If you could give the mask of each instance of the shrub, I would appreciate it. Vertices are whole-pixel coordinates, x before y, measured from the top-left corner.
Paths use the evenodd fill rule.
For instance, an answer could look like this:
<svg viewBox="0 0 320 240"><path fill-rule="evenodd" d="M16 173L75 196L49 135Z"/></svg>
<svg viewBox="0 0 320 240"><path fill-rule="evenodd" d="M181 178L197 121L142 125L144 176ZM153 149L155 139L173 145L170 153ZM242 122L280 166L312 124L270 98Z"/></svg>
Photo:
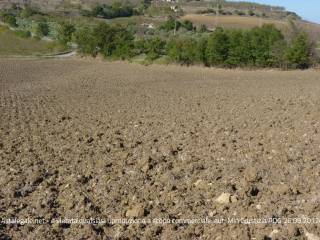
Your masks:
<svg viewBox="0 0 320 240"><path fill-rule="evenodd" d="M209 65L223 65L226 60L228 56L229 47L228 44L228 37L224 30L221 28L217 28L214 33L211 34L208 40L207 49L207 61Z"/></svg>
<svg viewBox="0 0 320 240"><path fill-rule="evenodd" d="M174 17L170 16L167 21L160 25L160 29L163 30L167 31L171 31L175 29L177 30L181 27L181 23L177 20Z"/></svg>
<svg viewBox="0 0 320 240"><path fill-rule="evenodd" d="M63 23L58 30L58 39L62 44L66 44L70 42L71 42L73 34L74 34L75 30L75 29L74 25L67 23Z"/></svg>
<svg viewBox="0 0 320 240"><path fill-rule="evenodd" d="M133 43L133 34L122 27L118 26L111 26L105 23L100 23L94 30L94 35L97 40L97 45L100 52L106 57L110 57L117 58L126 59L132 56L134 44Z"/></svg>
<svg viewBox="0 0 320 240"><path fill-rule="evenodd" d="M278 60L274 54L273 50L275 46L279 44L279 42L284 43L284 37L280 30L276 29L275 25L264 25L260 27L255 28L249 32L250 39L248 43L253 60L255 66L262 67L269 67L277 65Z"/></svg>
<svg viewBox="0 0 320 240"><path fill-rule="evenodd" d="M75 41L78 46L79 53L80 52L84 54L88 54L92 56L96 56L98 52L97 44L97 40L95 36L94 37L94 33L93 29L88 26L84 26L76 31L74 37Z"/></svg>
<svg viewBox="0 0 320 240"><path fill-rule="evenodd" d="M144 44L145 52L147 55L147 60L154 60L158 58L162 55L164 54L164 50L166 45L165 41L157 37L149 39L147 39Z"/></svg>
<svg viewBox="0 0 320 240"><path fill-rule="evenodd" d="M304 69L309 67L311 63L311 56L310 58L311 47L309 42L308 37L305 33L302 33L297 36L294 40L291 46L287 49L286 54L286 59L288 63L288 66L292 68L297 68Z"/></svg>
<svg viewBox="0 0 320 240"><path fill-rule="evenodd" d="M174 38L170 40L169 41L167 45L167 53L171 60L172 60L179 63L188 65L192 64L196 61L197 57L197 50L195 46L197 46L197 41L192 38Z"/></svg>
<svg viewBox="0 0 320 240"><path fill-rule="evenodd" d="M207 50L208 38L206 37L202 37L198 40L197 45L197 54L196 56L197 62L202 63L206 65L208 65L207 58Z"/></svg>
<svg viewBox="0 0 320 240"><path fill-rule="evenodd" d="M48 36L49 32L49 26L47 22L43 21L44 22L39 22L36 28L36 35L40 37Z"/></svg>
<svg viewBox="0 0 320 240"><path fill-rule="evenodd" d="M16 18L13 14L7 13L3 13L1 16L2 21L12 27L17 27L17 23Z"/></svg>
<svg viewBox="0 0 320 240"><path fill-rule="evenodd" d="M193 31L194 29L193 23L191 21L187 20L185 20L185 22L184 20L182 24L183 28L184 28L189 31Z"/></svg>
<svg viewBox="0 0 320 240"><path fill-rule="evenodd" d="M228 54L226 61L227 66L239 66L243 65L247 63L246 52L245 46L244 37L243 31L239 30L235 30L228 32L228 42L229 40L228 47L229 47Z"/></svg>
<svg viewBox="0 0 320 240"><path fill-rule="evenodd" d="M111 5L103 4L101 5L97 5L97 6L93 8L91 12L86 11L82 11L82 14L88 16L100 17L108 19L110 19L118 17L127 17L132 16L135 12L132 6L125 3L115 2Z"/></svg>

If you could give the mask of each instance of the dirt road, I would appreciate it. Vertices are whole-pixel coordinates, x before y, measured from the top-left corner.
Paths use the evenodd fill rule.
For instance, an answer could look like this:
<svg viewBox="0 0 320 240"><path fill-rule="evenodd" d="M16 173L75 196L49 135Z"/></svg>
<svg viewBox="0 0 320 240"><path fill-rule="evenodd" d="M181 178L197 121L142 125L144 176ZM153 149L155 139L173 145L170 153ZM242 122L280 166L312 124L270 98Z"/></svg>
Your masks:
<svg viewBox="0 0 320 240"><path fill-rule="evenodd" d="M320 235L319 224L284 224L292 218L320 217L320 194L319 190L320 160L320 71L250 71L209 69L197 67L157 66L142 66L133 64L97 62L84 60L6 60L0 60L0 225L1 239L255 239L309 239ZM263 223L255 224L236 223L240 218L265 220L272 217L280 224ZM68 220L88 219L92 217L107 220L98 225L88 224L77 224ZM147 221L140 224L115 224L116 219ZM23 225L8 222L23 219L28 222ZM207 218L206 223L191 224L191 220L195 222ZM160 219L171 222L167 224L159 224Z"/></svg>

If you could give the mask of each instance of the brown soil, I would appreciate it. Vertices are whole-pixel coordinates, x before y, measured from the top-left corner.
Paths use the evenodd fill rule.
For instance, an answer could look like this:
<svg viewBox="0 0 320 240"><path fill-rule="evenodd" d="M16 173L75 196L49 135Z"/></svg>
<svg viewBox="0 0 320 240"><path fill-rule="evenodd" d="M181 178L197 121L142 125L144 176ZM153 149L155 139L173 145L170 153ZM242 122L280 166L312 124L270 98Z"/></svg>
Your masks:
<svg viewBox="0 0 320 240"><path fill-rule="evenodd" d="M123 63L94 62L86 60L0 60L0 61L0 239L316 239L320 234L319 224L234 224L230 223L166 224L113 224L109 222L97 225L87 224L53 223L53 219L65 218L136 219L191 219L264 218L320 217L319 175L320 171L320 75L318 71L249 71L208 69L197 67L157 66L145 66ZM7 219L42 219L44 223L10 224Z"/></svg>

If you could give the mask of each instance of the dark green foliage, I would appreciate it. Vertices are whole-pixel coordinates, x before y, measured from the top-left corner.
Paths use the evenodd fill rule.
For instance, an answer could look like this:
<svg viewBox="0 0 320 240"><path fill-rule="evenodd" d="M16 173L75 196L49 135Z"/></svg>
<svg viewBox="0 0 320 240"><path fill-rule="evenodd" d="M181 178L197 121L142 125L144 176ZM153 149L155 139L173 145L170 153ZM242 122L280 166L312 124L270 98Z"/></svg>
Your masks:
<svg viewBox="0 0 320 240"><path fill-rule="evenodd" d="M307 34L299 34L293 42L291 46L287 49L286 53L286 57L288 64L289 68L297 68L304 69L309 67L311 63L311 52L310 45Z"/></svg>
<svg viewBox="0 0 320 240"><path fill-rule="evenodd" d="M75 35L75 39L80 51L94 56L99 53L108 58L119 59L128 59L136 55L145 54L147 60L152 61L166 54L173 61L178 63L190 65L196 63L201 63L207 66L244 67L279 67L306 68L310 66L311 60L311 47L305 34L301 34L289 45L285 40L281 32L272 25L265 25L261 27L250 30L226 30L219 28L209 35L205 33L194 35L194 37L189 37L173 36L167 42L158 37L142 39L135 41L132 32L120 26L112 26L102 22L101 24L93 28L86 27L77 31ZM172 29L175 22L172 17L163 25L164 29ZM184 21L183 25L188 25Z"/></svg>
<svg viewBox="0 0 320 240"><path fill-rule="evenodd" d="M98 5L91 10L93 11L83 11L82 14L87 16L100 17L104 18L109 19L120 17L128 17L134 15L135 12L132 6L125 3L115 2L111 5L103 4L102 5Z"/></svg>
<svg viewBox="0 0 320 240"><path fill-rule="evenodd" d="M66 44L72 41L72 36L76 29L75 29L74 25L67 23L63 23L58 30L58 39L62 44Z"/></svg>
<svg viewBox="0 0 320 240"><path fill-rule="evenodd" d="M209 65L223 65L225 62L228 56L229 46L229 41L228 36L225 31L221 28L217 28L214 33L211 34L208 40L207 49L207 61Z"/></svg>
<svg viewBox="0 0 320 240"><path fill-rule="evenodd" d="M36 35L40 37L48 36L49 32L49 26L47 22L39 22L36 28Z"/></svg>
<svg viewBox="0 0 320 240"><path fill-rule="evenodd" d="M5 23L9 24L9 26L13 27L17 27L16 17L12 14L8 13L2 13L1 16L1 20Z"/></svg>
<svg viewBox="0 0 320 240"><path fill-rule="evenodd" d="M225 62L227 66L235 66L244 65L248 63L248 56L245 56L250 52L245 47L246 44L244 35L243 31L239 30L236 30L228 32L228 46L229 50L228 51L228 55Z"/></svg>
<svg viewBox="0 0 320 240"><path fill-rule="evenodd" d="M100 23L94 30L94 35L97 40L97 45L100 52L106 57L110 57L124 59L131 57L132 55L134 45L133 40L134 38L132 33L128 31L124 28L120 26L111 26L105 23Z"/></svg>
<svg viewBox="0 0 320 240"><path fill-rule="evenodd" d="M165 47L166 45L165 41L164 41L157 37L156 37L154 38L153 38L145 40L144 48L147 56L147 60L154 60L158 58L162 55L164 54Z"/></svg>
<svg viewBox="0 0 320 240"><path fill-rule="evenodd" d="M87 54L94 56L96 56L98 52L97 41L96 37L94 35L94 30L88 26L84 26L84 27L80 29L75 32L75 41L78 46L78 50L82 53Z"/></svg>
<svg viewBox="0 0 320 240"><path fill-rule="evenodd" d="M170 16L166 22L164 22L161 26L160 24L160 29L162 30L169 31L173 31L174 29L177 30L181 27L181 23L173 17Z"/></svg>
<svg viewBox="0 0 320 240"><path fill-rule="evenodd" d="M134 50L133 34L122 27L118 26L111 26L105 23L102 23L97 26L93 28L86 27L80 30L75 33L75 40L78 45L80 52L94 56L95 56L99 53L106 57L109 57L117 59L126 59L132 57Z"/></svg>
<svg viewBox="0 0 320 240"><path fill-rule="evenodd" d="M197 47L196 49L197 43L193 38L174 38L170 40L169 41L167 45L167 53L170 58L174 61L179 63L188 65L192 64L196 61L197 57Z"/></svg>
<svg viewBox="0 0 320 240"><path fill-rule="evenodd" d="M183 21L182 25L183 27L184 28L189 31L193 31L195 29L192 22L188 20L184 20L186 21Z"/></svg>
<svg viewBox="0 0 320 240"><path fill-rule="evenodd" d="M201 63L205 63L203 64L208 65L207 56L207 50L208 38L206 37L201 37L197 42L197 53L196 58L197 62Z"/></svg>
<svg viewBox="0 0 320 240"><path fill-rule="evenodd" d="M276 29L274 25L263 25L265 26L255 28L250 31L250 41L248 42L251 54L253 59L254 65L260 67L269 67L277 65L278 59L274 56L273 52L274 47L280 43L278 42L284 43L284 38L280 30Z"/></svg>

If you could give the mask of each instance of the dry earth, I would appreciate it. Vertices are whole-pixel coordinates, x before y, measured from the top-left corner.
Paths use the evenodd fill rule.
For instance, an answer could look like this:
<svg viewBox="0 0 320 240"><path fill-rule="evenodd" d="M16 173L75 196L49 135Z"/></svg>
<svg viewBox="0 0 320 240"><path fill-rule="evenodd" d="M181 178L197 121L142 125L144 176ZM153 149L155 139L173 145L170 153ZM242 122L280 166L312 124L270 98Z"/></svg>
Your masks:
<svg viewBox="0 0 320 240"><path fill-rule="evenodd" d="M284 224L285 218L320 217L320 196L319 187L320 165L320 71L249 71L208 69L197 67L157 66L145 66L123 63L111 63L83 60L16 60L2 59L0 63L0 223L1 239L319 239L320 233L319 224ZM100 225L55 223L53 219L86 218L90 217L104 219L132 218L150 220L157 218L182 220L208 218L212 220L232 218L281 218L282 222L278 224L185 224L160 224L152 223L127 225L106 223ZM27 219L31 222L42 218L45 224L10 224L8 219Z"/></svg>

